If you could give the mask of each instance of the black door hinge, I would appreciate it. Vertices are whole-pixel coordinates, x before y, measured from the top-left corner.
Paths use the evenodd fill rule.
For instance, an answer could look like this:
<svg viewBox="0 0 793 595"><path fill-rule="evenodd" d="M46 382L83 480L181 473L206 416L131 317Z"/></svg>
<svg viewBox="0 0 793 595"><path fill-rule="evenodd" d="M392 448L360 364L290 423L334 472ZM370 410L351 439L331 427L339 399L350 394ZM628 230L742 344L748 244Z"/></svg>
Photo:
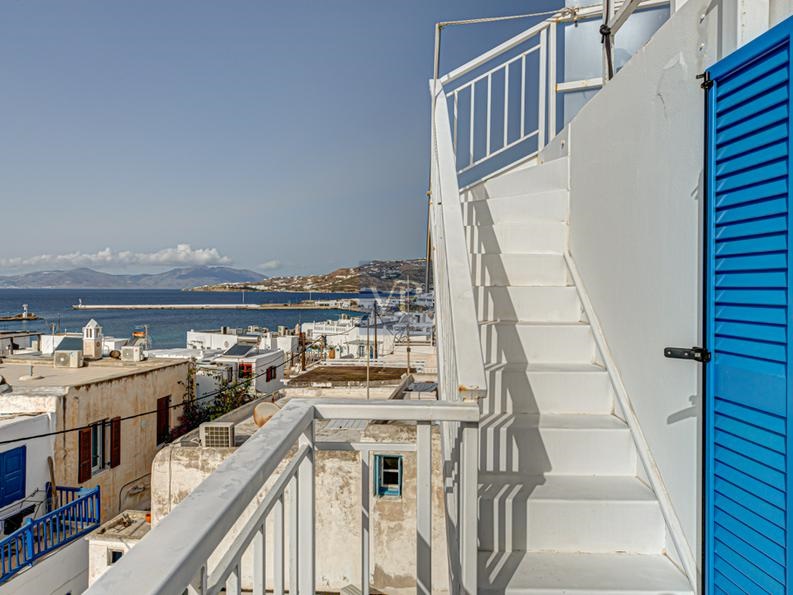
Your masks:
<svg viewBox="0 0 793 595"><path fill-rule="evenodd" d="M701 88L707 90L712 87L714 83L707 71L703 72L703 73L696 75L696 79L702 79L702 83L700 84Z"/></svg>
<svg viewBox="0 0 793 595"><path fill-rule="evenodd" d="M699 347L685 348L671 347L667 347L663 349L665 358L680 359L685 359L694 360L703 363L708 363L711 359L711 353L706 349Z"/></svg>

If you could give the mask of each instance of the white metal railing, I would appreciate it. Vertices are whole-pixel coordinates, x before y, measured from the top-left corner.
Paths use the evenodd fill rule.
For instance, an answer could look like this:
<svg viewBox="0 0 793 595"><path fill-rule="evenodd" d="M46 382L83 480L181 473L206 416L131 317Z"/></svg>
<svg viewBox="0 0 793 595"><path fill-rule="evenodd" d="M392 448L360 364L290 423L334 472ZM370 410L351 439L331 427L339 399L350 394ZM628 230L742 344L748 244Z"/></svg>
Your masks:
<svg viewBox="0 0 793 595"><path fill-rule="evenodd" d="M644 8L668 4L670 0L602 0L602 3L576 9L566 8L444 75L435 78L444 87L451 114L452 142L458 176L522 145L526 147L508 165L536 156L559 131L557 108L559 94L598 88L608 79L609 67L605 56L608 48L614 48L614 35L640 5ZM603 42L604 64L602 77L566 81L558 59L557 35L559 27L572 22L602 17L609 33L610 46ZM440 44L436 36L436 65L439 60ZM519 92L512 94L510 89L513 84L519 85ZM529 58L537 54L536 64L529 64ZM477 97L483 97L484 106L480 106ZM529 115L537 121L529 124Z"/></svg>
<svg viewBox="0 0 793 595"><path fill-rule="evenodd" d="M549 126L551 137L555 135L556 110L555 91L555 80L548 75L556 72L556 32L555 21L548 20L542 22L440 78L440 84L450 88L454 82L473 72L481 69L501 56L508 55L505 59L445 93L452 106L451 128L458 175L463 173L536 136L536 152L544 147ZM527 130L527 81L530 76L528 58L536 52L538 56L539 66L536 73L537 87L536 104L537 126ZM502 111L500 120L494 127L493 118L494 103L493 96L494 80L503 80L501 96L497 100ZM477 138L477 90L486 97L484 113L478 117L484 120L484 138ZM510 81L516 68L519 74L519 105L515 106L510 95ZM467 151L462 160L458 152L462 133L467 136ZM468 112L463 123L460 117L461 101L467 101ZM510 125L514 118L519 122L517 133L510 134ZM512 56L512 50L528 43L533 44ZM478 152L478 143L484 145L484 150ZM552 89L550 101L546 89ZM552 66L548 67L549 59Z"/></svg>
<svg viewBox="0 0 793 595"><path fill-rule="evenodd" d="M324 446L314 442L314 420L359 419L374 421L416 421L417 493L416 503L417 565L417 593L431 593L432 471L431 423L459 426L460 451L470 456L457 461L459 488L471 505L463 510L462 525L474 527L460 538L460 548L476 551L476 518L478 408L475 404L428 401L362 401L337 399L293 399L212 473L88 590L89 595L176 594L204 595L220 593L237 594L241 593L243 557L252 551L252 586L254 595L263 595L269 584L275 594L316 592L314 461L316 451ZM362 456L361 564L359 568L362 594L369 593L370 566L369 543L369 456ZM265 548L272 543L272 577L266 577ZM455 592L476 593L474 582ZM278 475L276 470L284 459L289 461ZM268 479L272 482L262 498L262 491Z"/></svg>

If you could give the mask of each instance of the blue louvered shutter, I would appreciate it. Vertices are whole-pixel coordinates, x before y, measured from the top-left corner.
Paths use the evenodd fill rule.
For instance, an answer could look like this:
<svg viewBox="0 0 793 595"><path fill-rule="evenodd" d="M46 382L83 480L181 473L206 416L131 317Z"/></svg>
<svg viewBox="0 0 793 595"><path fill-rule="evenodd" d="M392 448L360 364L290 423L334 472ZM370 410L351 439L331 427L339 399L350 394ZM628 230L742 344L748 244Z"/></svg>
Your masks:
<svg viewBox="0 0 793 595"><path fill-rule="evenodd" d="M789 593L791 468L788 454L791 440L790 325L790 142L791 85L790 62L792 20L787 21L718 63L709 72L713 85L708 93L706 303L706 342L714 357L706 369L705 438L705 572L707 593Z"/></svg>
<svg viewBox="0 0 793 595"><path fill-rule="evenodd" d="M0 507L4 506L22 498L25 496L26 471L26 447L22 446L10 450L0 454Z"/></svg>

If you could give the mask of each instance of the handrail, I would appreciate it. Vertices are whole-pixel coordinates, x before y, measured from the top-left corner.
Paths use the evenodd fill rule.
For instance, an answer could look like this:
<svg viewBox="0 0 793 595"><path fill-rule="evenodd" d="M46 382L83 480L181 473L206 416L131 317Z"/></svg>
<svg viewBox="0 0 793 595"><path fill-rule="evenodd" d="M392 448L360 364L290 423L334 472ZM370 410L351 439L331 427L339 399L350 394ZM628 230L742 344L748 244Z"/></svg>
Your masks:
<svg viewBox="0 0 793 595"><path fill-rule="evenodd" d="M433 178L433 207L432 227L436 250L443 250L444 268L436 266L436 293L448 292L446 298L451 318L451 333L447 338L452 340L457 375L455 387L466 398L478 398L484 396L487 386L478 325L463 217L456 171L447 103L442 83L438 82L433 90L434 104L433 157L431 167Z"/></svg>
<svg viewBox="0 0 793 595"><path fill-rule="evenodd" d="M0 585L25 567L31 565L38 559L86 534L100 525L100 487L87 489L57 487L61 504L65 498L68 502L38 518L29 521L13 533L0 540Z"/></svg>
<svg viewBox="0 0 793 595"><path fill-rule="evenodd" d="M274 535L273 581L276 592L283 592L286 585L285 560L289 558L289 592L313 593L315 588L314 515L314 459L316 448L313 437L314 420L348 419L416 421L420 429L434 422L463 424L469 438L476 439L479 410L475 404L428 401L362 401L346 399L298 399L290 401L226 460L151 530L147 536L95 582L87 592L93 595L171 594L175 593L214 594L225 588L227 593L240 593L242 579L242 557L248 549L253 548L254 593L264 593L265 581L264 551L268 516L273 519ZM432 461L428 431L418 431L416 453L424 453L422 461ZM477 478L475 460L472 473L462 480L475 499ZM368 592L368 558L362 556L363 593ZM431 498L417 498L417 505L426 512L431 506ZM289 556L284 556L284 528L289 530ZM475 550L476 507L469 522L474 527L473 546ZM416 482L429 485L429 476L421 475ZM427 473L427 469L418 465L417 473ZM281 471L275 473L284 460L288 461Z"/></svg>

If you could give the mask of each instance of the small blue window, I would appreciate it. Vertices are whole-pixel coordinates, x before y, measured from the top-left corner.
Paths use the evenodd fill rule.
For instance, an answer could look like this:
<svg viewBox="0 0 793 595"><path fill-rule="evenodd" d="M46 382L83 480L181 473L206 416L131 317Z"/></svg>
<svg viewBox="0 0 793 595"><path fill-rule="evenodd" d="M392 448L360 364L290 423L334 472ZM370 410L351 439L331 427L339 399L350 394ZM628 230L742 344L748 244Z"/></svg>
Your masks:
<svg viewBox="0 0 793 595"><path fill-rule="evenodd" d="M25 496L26 472L26 446L21 446L2 453L0 453L0 506L4 506L22 498Z"/></svg>
<svg viewBox="0 0 793 595"><path fill-rule="evenodd" d="M396 455L375 455L375 493L377 497L390 496L401 496L402 490L402 471L403 465L402 456Z"/></svg>

